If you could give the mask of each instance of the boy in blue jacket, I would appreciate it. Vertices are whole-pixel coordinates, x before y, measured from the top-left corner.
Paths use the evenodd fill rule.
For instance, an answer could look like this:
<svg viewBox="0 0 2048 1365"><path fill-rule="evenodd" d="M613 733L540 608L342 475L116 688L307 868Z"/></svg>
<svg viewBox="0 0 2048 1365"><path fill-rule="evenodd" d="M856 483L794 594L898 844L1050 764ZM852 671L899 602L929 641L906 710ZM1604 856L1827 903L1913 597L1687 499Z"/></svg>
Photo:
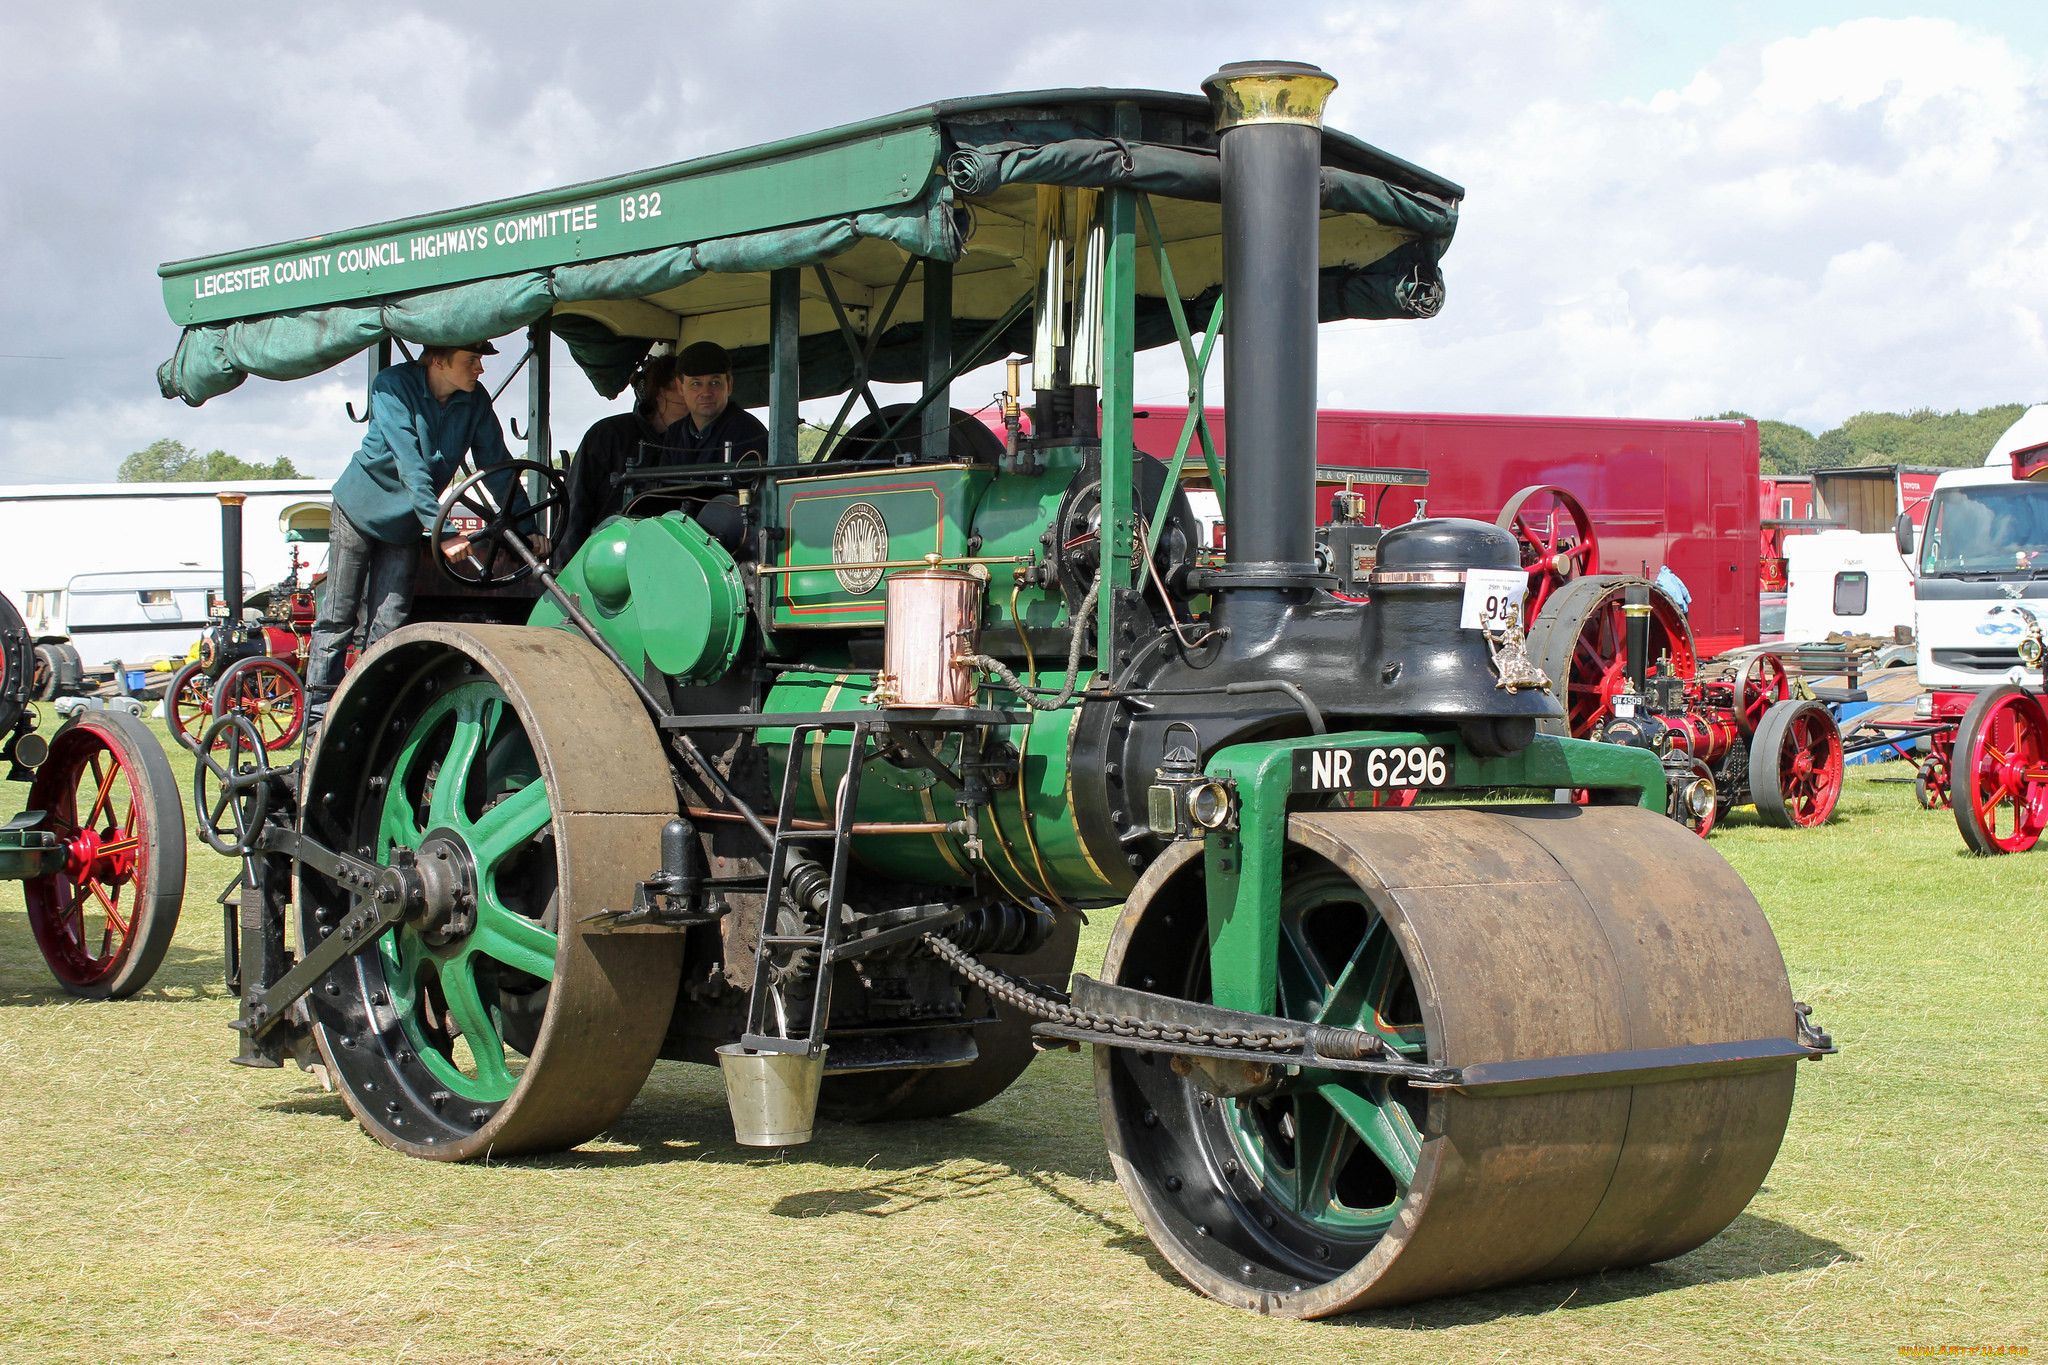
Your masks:
<svg viewBox="0 0 2048 1365"><path fill-rule="evenodd" d="M479 470L511 459L487 391L479 387L484 356L498 354L489 340L451 346L422 348L419 359L383 369L371 386L369 422L363 444L334 486L326 592L311 635L306 680L307 734L317 728L343 672L348 642L363 615L369 617L369 645L403 623L410 611L419 559L419 540L439 515L439 497L472 451ZM453 537L438 548L452 562L470 557L467 541ZM500 499L510 494L514 508L525 506L524 493L515 486L493 490ZM550 548L545 536L527 536L537 556L545 558Z"/></svg>

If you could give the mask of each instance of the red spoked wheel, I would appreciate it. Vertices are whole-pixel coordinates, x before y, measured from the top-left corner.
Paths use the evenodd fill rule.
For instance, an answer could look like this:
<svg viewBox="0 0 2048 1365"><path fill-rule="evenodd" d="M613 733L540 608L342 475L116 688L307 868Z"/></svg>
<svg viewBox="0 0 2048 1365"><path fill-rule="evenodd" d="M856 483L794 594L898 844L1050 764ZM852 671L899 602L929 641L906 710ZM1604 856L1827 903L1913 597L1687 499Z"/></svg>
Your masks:
<svg viewBox="0 0 2048 1365"><path fill-rule="evenodd" d="M1565 585L1597 570L1597 538L1591 518L1582 504L1568 491L1550 484L1525 487L1510 499L1496 520L1497 526L1510 532L1519 542L1522 565L1529 575L1528 592L1524 599L1523 626L1527 631L1551 597Z"/></svg>
<svg viewBox="0 0 2048 1365"><path fill-rule="evenodd" d="M1933 753L1919 765L1915 778L1915 797L1922 809L1931 810L1949 809L1951 802L1951 774L1947 754Z"/></svg>
<svg viewBox="0 0 2048 1365"><path fill-rule="evenodd" d="M282 660L266 657L245 659L224 672L214 691L212 701L213 715L221 717L238 713L248 718L255 726L266 751L273 752L287 748L298 739L303 723L305 700L303 683L296 671Z"/></svg>
<svg viewBox="0 0 2048 1365"><path fill-rule="evenodd" d="M1625 684L1626 634L1623 600L1626 587L1645 580L1622 575L1598 575L1577 580L1551 596L1529 633L1529 653L1549 679L1567 714L1562 719L1547 718L1538 722L1544 732L1586 738L1611 714L1613 699ZM1652 586L1648 658L1661 668L1668 657L1670 674L1690 680L1697 672L1696 646L1684 613L1670 597Z"/></svg>
<svg viewBox="0 0 2048 1365"><path fill-rule="evenodd" d="M176 928L184 887L186 845L182 801L162 746L141 722L116 711L94 711L57 733L30 789L29 806L45 813L44 827L58 835L65 858L61 868L23 883L30 927L47 962L66 992L89 998L123 998L142 988L160 964Z"/></svg>
<svg viewBox="0 0 2048 1365"><path fill-rule="evenodd" d="M1767 710L1750 747L1750 788L1760 822L1782 828L1815 827L1827 822L1839 799L1843 783L1844 751L1839 729L1831 712L1821 703L1809 700L1781 702Z"/></svg>
<svg viewBox="0 0 2048 1365"><path fill-rule="evenodd" d="M1957 823L1967 845L1974 853L1987 856L2026 851L2035 846L2048 824L2048 709L2040 697L2014 685L2006 685L1983 692L1966 712L1957 733L1951 792Z"/></svg>
<svg viewBox="0 0 2048 1365"><path fill-rule="evenodd" d="M196 660L187 664L175 674L164 695L165 720L176 741L188 750L194 750L213 717L213 682L200 662Z"/></svg>
<svg viewBox="0 0 2048 1365"><path fill-rule="evenodd" d="M1755 655L1744 662L1737 676L1735 690L1737 704L1735 711L1738 729L1745 738L1751 736L1771 707L1791 698L1791 686L1788 671L1778 654L1765 652Z"/></svg>

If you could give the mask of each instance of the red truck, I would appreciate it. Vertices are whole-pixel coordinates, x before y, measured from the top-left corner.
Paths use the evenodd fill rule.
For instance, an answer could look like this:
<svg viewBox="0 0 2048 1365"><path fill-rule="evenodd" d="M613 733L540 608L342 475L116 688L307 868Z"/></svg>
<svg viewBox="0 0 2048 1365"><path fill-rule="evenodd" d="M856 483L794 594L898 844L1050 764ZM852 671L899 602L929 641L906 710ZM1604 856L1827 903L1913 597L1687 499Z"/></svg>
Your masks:
<svg viewBox="0 0 2048 1365"><path fill-rule="evenodd" d="M1426 469L1427 487L1388 486L1378 508L1378 524L1395 525L1412 517L1418 497L1426 500L1428 514L1494 520L1516 492L1532 485L1555 485L1576 496L1594 520L1599 562L1590 571L1654 576L1668 565L1693 595L1689 615L1701 658L1757 641L1759 630L1760 491L1758 425L1753 421L1659 421L1566 417L1395 413L1324 410L1318 418L1317 463L1322 466ZM1148 407L1137 412L1136 435L1139 447L1162 460L1172 455L1186 416L1186 408ZM1225 430L1222 408L1206 411L1221 454ZM1331 488L1323 491L1318 515L1327 518Z"/></svg>

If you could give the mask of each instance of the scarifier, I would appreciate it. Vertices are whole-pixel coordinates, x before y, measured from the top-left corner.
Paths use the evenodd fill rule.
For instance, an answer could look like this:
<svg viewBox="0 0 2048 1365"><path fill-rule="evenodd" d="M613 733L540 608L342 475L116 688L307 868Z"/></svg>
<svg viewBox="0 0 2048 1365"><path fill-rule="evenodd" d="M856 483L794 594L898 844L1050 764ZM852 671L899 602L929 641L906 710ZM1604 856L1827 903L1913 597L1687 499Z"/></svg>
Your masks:
<svg viewBox="0 0 2048 1365"><path fill-rule="evenodd" d="M574 1147L617 1119L661 1056L722 1065L741 1142L801 1142L819 1122L956 1114L1000 1094L1041 1048L1088 1045L1115 1172L1161 1253L1203 1294L1263 1313L1303 1317L1676 1256L1718 1233L1758 1190L1786 1127L1797 1061L1832 1050L1794 1004L1773 934L1744 885L1712 850L1664 817L1664 775L1654 754L1538 732L1560 708L1520 646L1518 544L1490 523L1426 518L1384 532L1360 601L1317 570L1313 505L1317 317L1434 315L1458 187L1320 125L1333 78L1296 62L1230 64L1194 96L1070 90L958 102L574 194L636 215L553 259L528 249L504 306L537 297L593 374L607 362L583 324L596 317L619 341L723 335L774 418L770 463L634 472L636 498L556 575L529 558L477 478L451 489L442 519L469 511L542 594L522 624L416 623L367 651L336 696L301 783L245 736L234 760L202 760L202 814L243 853L241 1062L322 1065L367 1131L403 1153L449 1160ZM1132 353L1176 340L1190 369L1190 421L1170 461L1131 447ZM1031 355L1032 435L1014 365L1004 441L946 401L956 376L1011 352ZM166 387L203 398L210 336L239 322L183 301L185 283L242 257L165 267L175 315L192 324ZM1226 492L1228 556L1205 560L1179 478L1192 448ZM1220 329L1229 384L1229 479L1208 459L1200 376ZM819 460L795 461L797 397L847 395ZM829 195L895 154L910 156L888 213ZM359 291L437 284L450 309L484 296L445 259L428 275L365 275ZM1118 916L1100 979L1071 973L1084 911ZM874 404L869 380L921 377L915 405ZM754 201L723 203L718 178L772 173ZM400 301L376 325L418 328L434 309ZM548 508L560 474L533 463L534 505ZM1421 787L1413 809L1374 809L1376 795ZM1556 788L1588 789L1591 805L1551 804ZM278 301L359 307L337 293Z"/></svg>

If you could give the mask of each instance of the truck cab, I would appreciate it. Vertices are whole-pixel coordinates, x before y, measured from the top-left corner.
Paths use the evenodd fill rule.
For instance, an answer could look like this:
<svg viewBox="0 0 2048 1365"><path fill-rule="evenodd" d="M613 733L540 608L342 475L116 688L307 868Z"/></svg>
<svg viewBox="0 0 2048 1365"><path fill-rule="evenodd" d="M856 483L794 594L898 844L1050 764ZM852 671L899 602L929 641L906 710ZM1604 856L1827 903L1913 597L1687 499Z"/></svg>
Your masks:
<svg viewBox="0 0 2048 1365"><path fill-rule="evenodd" d="M1996 443L1981 468L1949 471L1937 480L1913 555L1919 681L1931 690L1972 691L2030 679L2035 673L2022 667L2018 649L2024 626L2015 613L1993 609L2022 603L2037 613L2048 611L2048 481L2016 479L2013 453L2048 443L2048 404L2032 406ZM1901 526L1900 549L1905 551L1910 528Z"/></svg>

